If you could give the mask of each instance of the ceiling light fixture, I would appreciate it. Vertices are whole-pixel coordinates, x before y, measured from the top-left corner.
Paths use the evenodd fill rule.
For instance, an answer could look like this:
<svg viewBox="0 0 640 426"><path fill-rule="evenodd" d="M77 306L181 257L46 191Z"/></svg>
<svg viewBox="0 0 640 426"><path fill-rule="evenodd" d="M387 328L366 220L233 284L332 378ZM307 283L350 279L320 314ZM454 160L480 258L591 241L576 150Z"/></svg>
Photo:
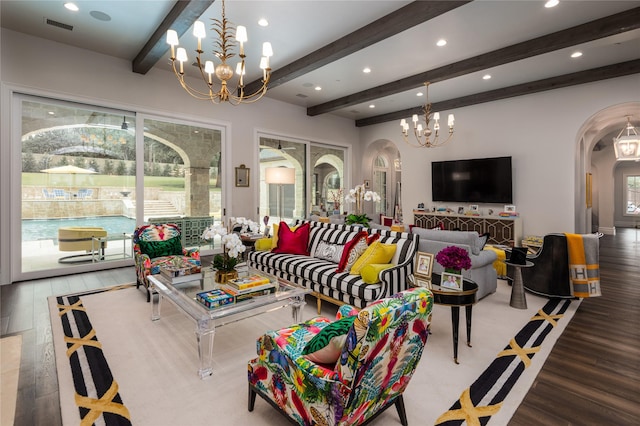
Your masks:
<svg viewBox="0 0 640 426"><path fill-rule="evenodd" d="M482 77L484 80L488 80L492 78L492 76L488 74L486 74Z"/></svg>
<svg viewBox="0 0 640 426"><path fill-rule="evenodd" d="M574 52L570 55L572 59L573 58L577 58L582 56L583 55L582 52L578 51Z"/></svg>
<svg viewBox="0 0 640 426"><path fill-rule="evenodd" d="M404 140L411 146L429 148L442 146L452 138L454 131L454 114L448 114L448 137L443 141L438 141L440 128L439 121L440 116L438 112L433 113L434 126L432 131L430 127L432 116L431 112L432 104L428 102L428 89L430 82L425 83L426 89L427 103L423 106L425 126L423 129L423 124L418 124L419 119L417 114L412 115L413 131L417 144L411 143L408 137L409 129L409 124L406 119L402 119L400 123ZM433 133L433 141L431 138Z"/></svg>
<svg viewBox="0 0 640 426"><path fill-rule="evenodd" d="M69 2L65 3L64 2L64 7L69 10L72 11L76 12L79 11L79 7L76 4Z"/></svg>
<svg viewBox="0 0 640 426"><path fill-rule="evenodd" d="M613 139L615 155L618 160L636 161L640 161L640 138L635 128L630 121L630 116L626 116L627 120L627 124L620 132L617 137ZM622 135L624 134L626 129L626 135Z"/></svg>
<svg viewBox="0 0 640 426"><path fill-rule="evenodd" d="M186 84L184 70L184 63L188 60L185 48L175 48L179 44L177 32L173 30L167 30L167 42L171 47L171 59L173 70L181 85L190 95L197 99L210 101L215 104L226 102L236 105L243 103L252 103L262 98L266 92L271 74L269 59L273 54L270 42L264 42L260 67L263 71L262 86L250 95L244 92L245 59L244 44L247 40L246 27L238 25L234 30L233 26L226 18L224 0L222 0L222 11L221 20L213 19L212 29L217 33L219 38L214 43L213 54L222 62L214 67L214 62L209 60L203 62L202 57L203 52L200 41L206 36L204 23L200 21L195 21L193 34L198 39L196 60L202 78L209 91L199 91ZM227 82L233 77L234 72L232 67L226 63L235 55L232 50L237 41L240 45L238 54L240 60L237 64L235 73L239 76L236 88L233 92L229 90ZM219 82L214 84L213 75L218 78ZM219 83L220 89L214 89ZM175 65L178 60L179 66Z"/></svg>
<svg viewBox="0 0 640 426"><path fill-rule="evenodd" d="M363 73L371 73L371 69L369 67L365 67L363 70Z"/></svg>
<svg viewBox="0 0 640 426"><path fill-rule="evenodd" d="M128 123L126 121L126 116L123 116L123 121L121 125L121 129L124 130L128 130Z"/></svg>
<svg viewBox="0 0 640 426"><path fill-rule="evenodd" d="M559 0L549 0L544 4L545 8L551 8L556 6L559 4Z"/></svg>
<svg viewBox="0 0 640 426"><path fill-rule="evenodd" d="M444 39L439 39L441 40L438 40L436 44L438 47L442 47L446 45L447 43L448 42Z"/></svg>

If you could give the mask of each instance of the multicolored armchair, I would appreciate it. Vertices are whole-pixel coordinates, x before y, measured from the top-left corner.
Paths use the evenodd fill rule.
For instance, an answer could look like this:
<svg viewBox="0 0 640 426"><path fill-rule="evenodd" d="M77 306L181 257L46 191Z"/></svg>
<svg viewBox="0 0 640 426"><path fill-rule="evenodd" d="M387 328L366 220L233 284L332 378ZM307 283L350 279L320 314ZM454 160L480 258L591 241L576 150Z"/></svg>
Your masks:
<svg viewBox="0 0 640 426"><path fill-rule="evenodd" d="M196 268L195 272L200 272L201 265L199 248L186 249L182 247L180 228L175 224L151 224L137 227L133 235L133 248L137 279L137 289L141 285L145 286L147 293L147 302L151 301L147 276L160 273L160 267L165 264L184 267L190 266Z"/></svg>
<svg viewBox="0 0 640 426"><path fill-rule="evenodd" d="M335 321L320 317L277 331L270 331L258 339L257 346L258 357L248 363L249 396L248 409L253 410L258 394L292 421L301 425L359 425L367 422L392 405L396 406L402 425L408 425L402 396L420 359L427 340L434 295L426 288L414 288L376 302L359 311L348 305L341 306Z"/></svg>

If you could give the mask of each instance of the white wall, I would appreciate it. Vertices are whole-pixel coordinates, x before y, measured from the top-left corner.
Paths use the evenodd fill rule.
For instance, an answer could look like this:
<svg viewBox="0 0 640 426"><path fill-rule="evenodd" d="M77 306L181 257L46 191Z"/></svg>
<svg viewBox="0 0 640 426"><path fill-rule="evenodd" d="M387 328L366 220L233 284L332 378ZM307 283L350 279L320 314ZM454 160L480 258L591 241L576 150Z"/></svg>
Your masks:
<svg viewBox="0 0 640 426"><path fill-rule="evenodd" d="M506 156L513 156L513 183L514 203L523 220L525 234L541 235L554 232L575 232L575 186L576 150L579 130L585 121L595 113L613 104L639 100L640 74L629 76L467 107L441 113L455 113L456 119L455 138L443 147L430 149L409 147L401 137L399 121L361 128L360 139L366 148L376 140L385 139L393 141L401 151L403 184L403 206L405 221L411 222L411 210L421 202L432 207L430 172L431 161ZM504 205L480 205L486 208L491 207L500 211Z"/></svg>

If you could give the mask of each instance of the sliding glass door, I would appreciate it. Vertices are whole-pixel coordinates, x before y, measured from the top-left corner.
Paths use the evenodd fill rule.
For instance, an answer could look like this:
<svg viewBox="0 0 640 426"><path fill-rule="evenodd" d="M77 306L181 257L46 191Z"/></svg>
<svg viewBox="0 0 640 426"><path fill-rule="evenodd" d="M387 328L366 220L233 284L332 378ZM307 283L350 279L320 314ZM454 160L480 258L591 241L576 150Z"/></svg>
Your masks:
<svg viewBox="0 0 640 426"><path fill-rule="evenodd" d="M19 241L12 263L19 271L16 275L32 277L65 273L130 264L132 260L132 235L137 223L174 222L180 226L185 246L210 250L212 242L205 242L200 238L205 227L222 219L223 206L222 151L223 129L143 115L141 128L136 128L137 117L134 113L25 95L14 95L14 122L18 125L20 162L19 179L19 208L14 208L12 217L17 230L11 237Z"/></svg>
<svg viewBox="0 0 640 426"><path fill-rule="evenodd" d="M343 204L346 148L338 147L281 137L262 135L259 137L260 155L260 217L269 216L268 223L276 223L281 220L288 222L315 214L325 216L340 213ZM293 176L293 180L287 180L286 174ZM285 176L280 179L273 176Z"/></svg>

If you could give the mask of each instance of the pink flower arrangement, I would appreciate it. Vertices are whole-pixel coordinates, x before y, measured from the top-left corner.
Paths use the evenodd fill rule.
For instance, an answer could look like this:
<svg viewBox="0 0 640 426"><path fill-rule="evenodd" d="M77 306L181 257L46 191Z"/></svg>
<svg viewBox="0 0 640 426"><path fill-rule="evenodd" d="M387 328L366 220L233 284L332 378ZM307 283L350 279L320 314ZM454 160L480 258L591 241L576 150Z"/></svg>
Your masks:
<svg viewBox="0 0 640 426"><path fill-rule="evenodd" d="M463 269L467 270L467 269L471 268L471 261L467 250L456 246L448 246L440 251L436 256L436 261L447 270L455 270L459 271Z"/></svg>

